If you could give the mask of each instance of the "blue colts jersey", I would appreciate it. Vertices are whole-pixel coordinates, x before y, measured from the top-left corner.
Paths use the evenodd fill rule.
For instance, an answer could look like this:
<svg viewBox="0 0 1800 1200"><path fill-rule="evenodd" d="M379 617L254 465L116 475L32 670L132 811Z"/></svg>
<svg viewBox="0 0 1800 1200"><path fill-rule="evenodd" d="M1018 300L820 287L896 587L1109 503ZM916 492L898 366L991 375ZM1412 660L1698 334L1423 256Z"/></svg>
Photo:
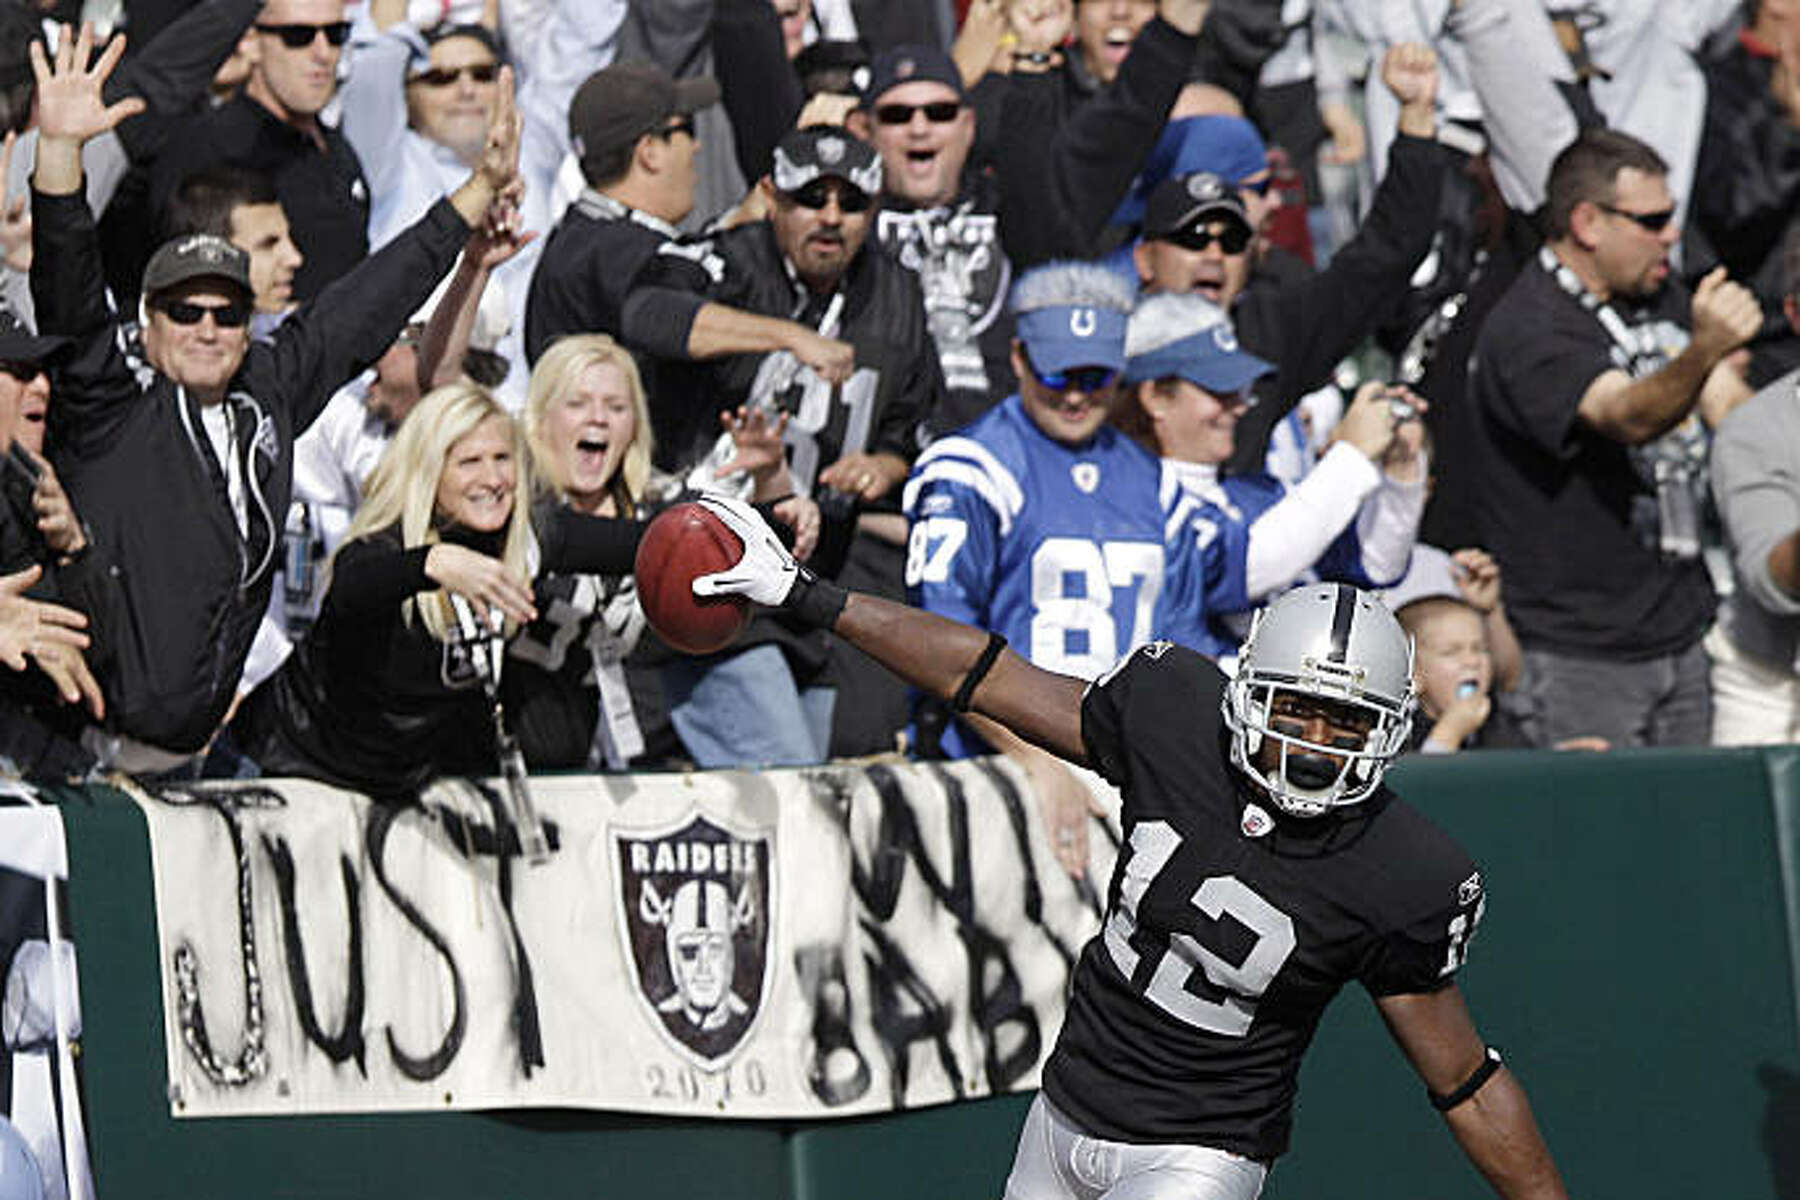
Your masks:
<svg viewBox="0 0 1800 1200"><path fill-rule="evenodd" d="M1004 635L1015 650L1040 667L1090 680L1101 674L1131 649L1154 639L1201 646L1205 638L1206 590L1199 544L1189 528L1175 529L1173 541L1166 539L1165 485L1160 461L1109 425L1082 447L1064 446L1040 432L1015 394L951 437L936 441L917 461L903 497L911 528L906 574L910 601L917 606ZM956 729L944 741L950 754L977 752L981 748Z"/></svg>

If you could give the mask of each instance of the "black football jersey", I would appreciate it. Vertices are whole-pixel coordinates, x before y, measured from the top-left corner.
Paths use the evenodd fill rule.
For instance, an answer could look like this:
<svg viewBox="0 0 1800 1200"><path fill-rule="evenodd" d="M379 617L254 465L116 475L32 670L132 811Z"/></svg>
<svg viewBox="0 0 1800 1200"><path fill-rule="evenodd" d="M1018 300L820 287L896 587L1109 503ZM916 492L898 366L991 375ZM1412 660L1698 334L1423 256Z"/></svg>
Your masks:
<svg viewBox="0 0 1800 1200"><path fill-rule="evenodd" d="M1228 738L1220 708L1226 678L1208 659L1183 648L1159 642L1142 648L1089 688L1083 704L1083 734L1091 764L1122 792L1124 843L1111 881L1105 925L1081 953L1062 1033L1044 1072L1044 1089L1056 1106L1092 1135L1125 1142L1201 1144L1268 1161L1286 1150L1299 1065L1327 1003L1353 978L1375 996L1433 991L1450 983L1482 913L1481 881L1473 861L1453 840L1385 787L1359 805L1313 820L1287 817L1228 765Z"/></svg>

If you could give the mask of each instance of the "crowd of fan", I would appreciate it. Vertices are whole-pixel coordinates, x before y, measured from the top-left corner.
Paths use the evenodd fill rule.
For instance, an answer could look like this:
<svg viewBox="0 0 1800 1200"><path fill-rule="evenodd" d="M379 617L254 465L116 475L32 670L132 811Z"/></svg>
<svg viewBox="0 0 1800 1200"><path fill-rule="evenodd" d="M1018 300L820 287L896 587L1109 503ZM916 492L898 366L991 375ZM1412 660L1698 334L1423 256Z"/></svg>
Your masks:
<svg viewBox="0 0 1800 1200"><path fill-rule="evenodd" d="M1795 741L1800 712L1800 4L1594 0L1574 14L1513 0L1392 6L1357 0L227 0L119 5L1 1L0 440L8 444L0 519L0 750L20 773L301 774L399 797L437 773L489 774L510 731L534 769L797 764L880 752L1022 755L1060 831L1085 827L1085 797L1041 751L918 698L826 634L764 612L722 653L684 656L646 631L629 572L644 519L683 493L725 490L761 502L817 573L996 630L1040 665L1093 679L1136 644L1167 637L1230 662L1263 600L1309 577L1384 588L1417 641L1420 749Z"/></svg>

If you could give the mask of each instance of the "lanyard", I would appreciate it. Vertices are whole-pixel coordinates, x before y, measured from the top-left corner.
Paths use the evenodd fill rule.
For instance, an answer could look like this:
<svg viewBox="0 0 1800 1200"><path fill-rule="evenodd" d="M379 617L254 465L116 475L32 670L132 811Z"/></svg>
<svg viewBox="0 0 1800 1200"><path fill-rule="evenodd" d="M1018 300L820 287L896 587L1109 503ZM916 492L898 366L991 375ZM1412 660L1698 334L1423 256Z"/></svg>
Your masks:
<svg viewBox="0 0 1800 1200"><path fill-rule="evenodd" d="M1576 299L1600 324L1613 344L1612 355L1615 364L1634 378L1640 378L1666 366L1667 358L1649 327L1630 328L1611 304L1593 295L1572 269L1558 259L1548 246L1541 246L1538 253L1539 263L1565 293Z"/></svg>

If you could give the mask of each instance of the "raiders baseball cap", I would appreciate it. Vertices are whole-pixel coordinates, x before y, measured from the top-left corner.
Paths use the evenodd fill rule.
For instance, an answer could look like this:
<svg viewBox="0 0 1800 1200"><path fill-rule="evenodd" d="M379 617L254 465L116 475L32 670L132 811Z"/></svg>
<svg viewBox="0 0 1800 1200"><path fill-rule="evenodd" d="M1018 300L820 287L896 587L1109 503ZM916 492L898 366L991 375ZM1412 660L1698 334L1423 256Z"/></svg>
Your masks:
<svg viewBox="0 0 1800 1200"><path fill-rule="evenodd" d="M791 131L782 138L775 149L771 181L778 191L791 195L820 177L836 177L872 196L880 195L883 181L882 162L872 146L840 126L817 125Z"/></svg>
<svg viewBox="0 0 1800 1200"><path fill-rule="evenodd" d="M142 293L147 299L176 286L200 278L216 279L234 286L247 297L253 296L249 275L249 255L225 239L212 234L196 233L173 238L163 244L151 258L143 278Z"/></svg>
<svg viewBox="0 0 1800 1200"><path fill-rule="evenodd" d="M48 366L70 346L69 338L33 334L16 313L4 305L0 305L0 363L13 363L34 366Z"/></svg>
<svg viewBox="0 0 1800 1200"><path fill-rule="evenodd" d="M591 160L628 145L663 126L672 117L691 115L716 103L720 97L719 85L712 77L700 76L676 79L661 67L647 63L615 63L589 76L576 91L569 108L569 131L574 150L584 166Z"/></svg>
<svg viewBox="0 0 1800 1200"><path fill-rule="evenodd" d="M1240 226L1246 234L1253 232L1242 200L1236 189L1215 174L1202 172L1166 179L1153 190L1147 202L1144 229L1146 237L1160 238L1184 232L1209 221L1222 219Z"/></svg>
<svg viewBox="0 0 1800 1200"><path fill-rule="evenodd" d="M1275 369L1272 364L1241 349L1228 315L1204 296L1192 293L1162 293L1144 299L1133 314L1126 334L1126 382L1174 378L1184 379L1216 395L1235 395Z"/></svg>
<svg viewBox="0 0 1800 1200"><path fill-rule="evenodd" d="M938 48L922 45L907 45L884 51L873 61L868 84L862 94L863 107L871 107L891 88L911 82L926 81L943 84L955 92L959 100L967 102L967 93L960 72L949 54Z"/></svg>
<svg viewBox="0 0 1800 1200"><path fill-rule="evenodd" d="M1117 371L1124 367L1127 324L1133 305L1133 287L1121 274L1092 262L1049 263L1025 273L1014 286L1011 303L1017 318L1017 330L1031 365L1040 377L1085 367Z"/></svg>

